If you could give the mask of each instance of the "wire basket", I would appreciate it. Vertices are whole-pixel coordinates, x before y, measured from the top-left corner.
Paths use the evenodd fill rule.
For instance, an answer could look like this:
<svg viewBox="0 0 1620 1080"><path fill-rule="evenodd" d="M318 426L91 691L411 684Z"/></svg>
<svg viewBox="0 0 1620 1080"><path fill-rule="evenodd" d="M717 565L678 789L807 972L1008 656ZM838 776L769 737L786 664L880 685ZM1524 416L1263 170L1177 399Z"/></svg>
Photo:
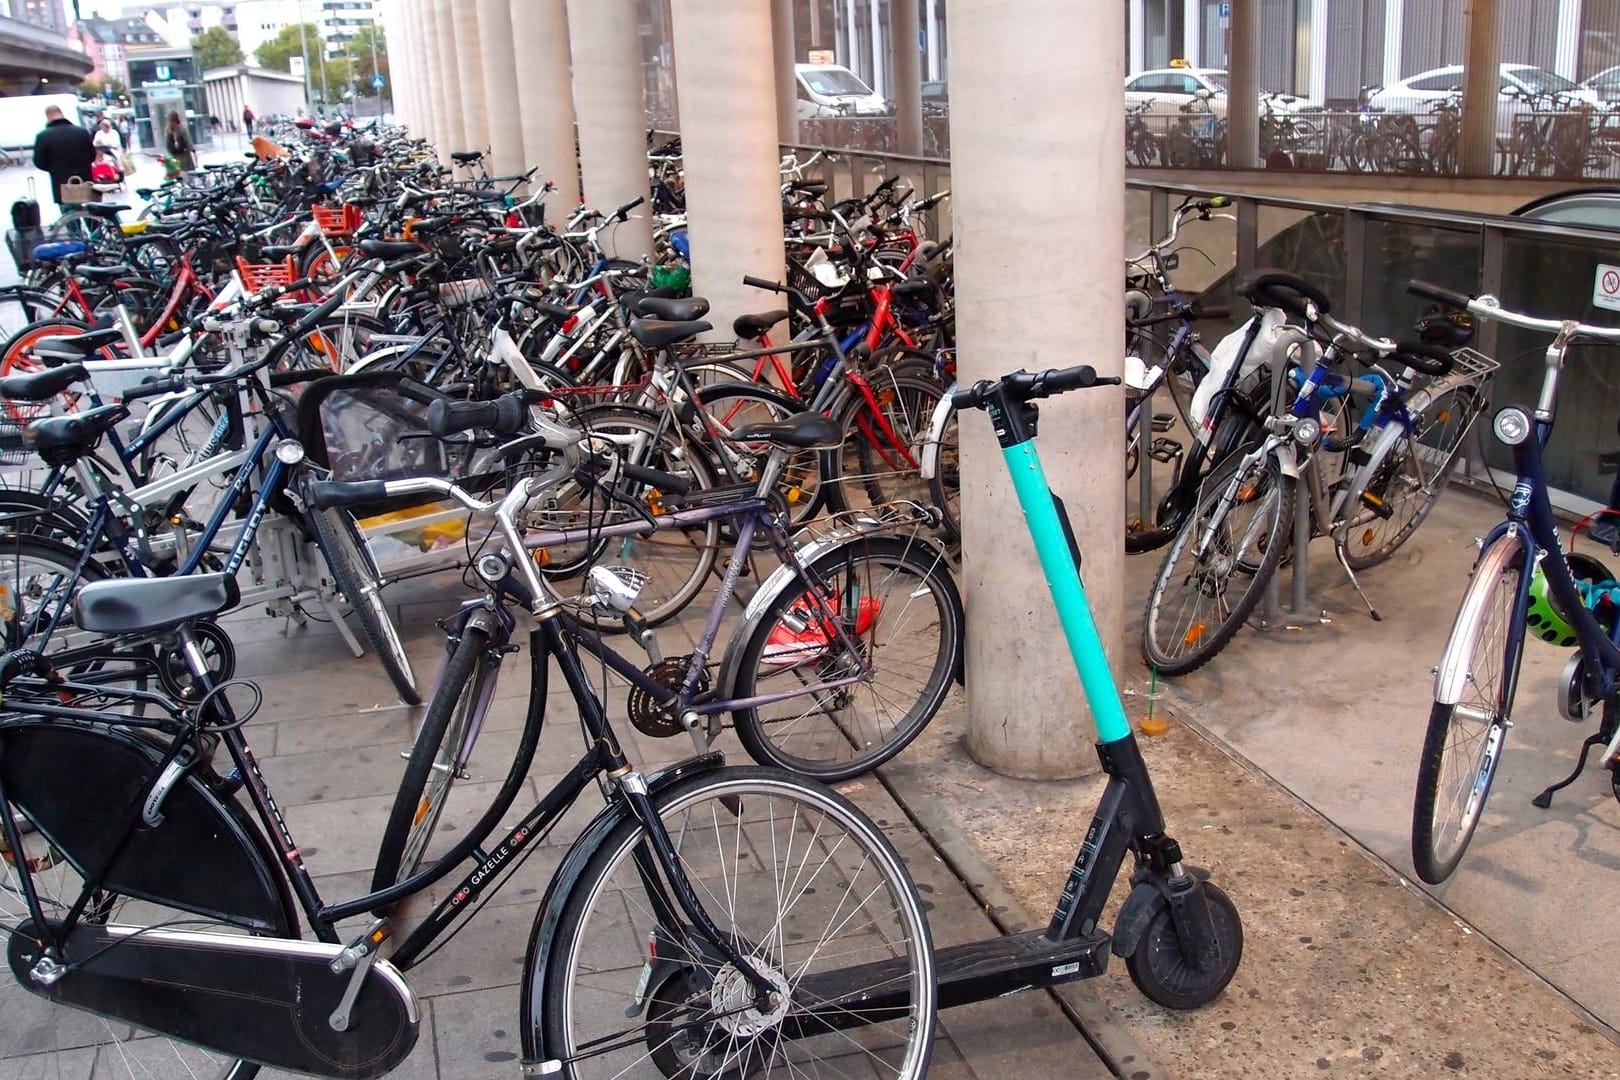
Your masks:
<svg viewBox="0 0 1620 1080"><path fill-rule="evenodd" d="M249 263L240 257L236 258L236 268L243 282L244 288L250 293L260 292L268 288L285 286L298 279L296 260L291 255L281 261L273 263Z"/></svg>
<svg viewBox="0 0 1620 1080"><path fill-rule="evenodd" d="M33 459L33 451L27 437L26 422L8 415L0 417L0 467L12 467L26 465Z"/></svg>
<svg viewBox="0 0 1620 1080"><path fill-rule="evenodd" d="M362 221L361 209L354 204L346 203L338 207L322 206L312 206L311 213L314 221L325 236L332 238L347 237L356 232Z"/></svg>

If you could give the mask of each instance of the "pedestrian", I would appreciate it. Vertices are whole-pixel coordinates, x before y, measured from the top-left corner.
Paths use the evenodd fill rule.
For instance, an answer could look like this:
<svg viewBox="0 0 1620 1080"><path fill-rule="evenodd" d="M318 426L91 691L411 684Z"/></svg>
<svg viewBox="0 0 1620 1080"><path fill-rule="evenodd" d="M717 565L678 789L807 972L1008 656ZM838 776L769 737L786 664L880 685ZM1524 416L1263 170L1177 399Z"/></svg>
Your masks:
<svg viewBox="0 0 1620 1080"><path fill-rule="evenodd" d="M50 175L53 198L61 208L63 184L76 177L88 182L98 150L89 131L67 119L59 106L52 105L45 109L46 125L36 138L33 155L35 166Z"/></svg>
<svg viewBox="0 0 1620 1080"><path fill-rule="evenodd" d="M115 159L121 157L124 149L123 139L113 125L110 119L104 117L100 122L93 137L93 144L99 150L104 150L111 154Z"/></svg>
<svg viewBox="0 0 1620 1080"><path fill-rule="evenodd" d="M251 107L244 105L242 113L242 119L245 133L251 141L253 134L253 128L256 117Z"/></svg>
<svg viewBox="0 0 1620 1080"><path fill-rule="evenodd" d="M178 111L170 111L165 134L167 152L176 162L181 172L188 172L196 169L195 151L191 138Z"/></svg>

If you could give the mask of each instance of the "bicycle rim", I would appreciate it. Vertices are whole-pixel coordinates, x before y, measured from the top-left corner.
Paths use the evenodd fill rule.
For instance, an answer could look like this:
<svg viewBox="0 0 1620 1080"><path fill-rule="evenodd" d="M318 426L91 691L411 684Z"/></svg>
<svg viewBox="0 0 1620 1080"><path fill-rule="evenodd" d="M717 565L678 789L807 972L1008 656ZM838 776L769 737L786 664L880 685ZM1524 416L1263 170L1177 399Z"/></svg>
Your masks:
<svg viewBox="0 0 1620 1080"><path fill-rule="evenodd" d="M569 907L540 1016L576 1080L669 1076L922 1077L928 1067L935 1003L933 961L926 921L909 878L892 848L865 816L831 791L771 770L744 768L699 778L661 798L658 813L677 851L678 864L722 935L786 995L768 1012L748 1007L738 970L685 926L660 926L637 855L646 850L639 825L621 826L588 865ZM900 988L906 999L893 1018L850 1030L834 1030L807 1012L818 1005L837 1016L821 993L837 971L887 961L882 977L858 989ZM645 1009L635 1007L644 969L652 973ZM656 972L645 966L655 933L661 962ZM793 1024L803 1027L802 1037L782 1037ZM840 987L836 1001L848 1000L850 988Z"/></svg>

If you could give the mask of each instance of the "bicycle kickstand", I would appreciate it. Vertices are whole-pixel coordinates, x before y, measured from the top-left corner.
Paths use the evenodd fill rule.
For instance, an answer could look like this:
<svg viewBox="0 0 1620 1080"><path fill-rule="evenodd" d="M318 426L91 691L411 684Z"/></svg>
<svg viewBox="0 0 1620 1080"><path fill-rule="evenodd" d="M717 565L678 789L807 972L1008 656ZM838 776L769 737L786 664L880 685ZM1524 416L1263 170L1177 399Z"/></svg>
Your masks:
<svg viewBox="0 0 1620 1080"><path fill-rule="evenodd" d="M1340 565L1353 588L1366 607L1372 620L1381 622L1382 618L1378 611L1374 608L1354 572L1349 564L1346 550L1343 542L1336 542L1334 546L1335 554Z"/></svg>

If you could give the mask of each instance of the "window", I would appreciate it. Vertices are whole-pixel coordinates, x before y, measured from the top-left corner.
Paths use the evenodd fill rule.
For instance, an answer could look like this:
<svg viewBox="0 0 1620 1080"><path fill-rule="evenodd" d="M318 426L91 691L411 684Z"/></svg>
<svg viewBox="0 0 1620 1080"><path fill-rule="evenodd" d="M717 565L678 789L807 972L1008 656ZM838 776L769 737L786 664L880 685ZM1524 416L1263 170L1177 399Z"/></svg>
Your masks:
<svg viewBox="0 0 1620 1080"><path fill-rule="evenodd" d="M1567 93L1578 89L1576 84L1554 73L1537 68L1527 66L1511 68L1512 79L1534 94ZM1509 81L1504 75L1503 86L1509 85Z"/></svg>
<svg viewBox="0 0 1620 1080"><path fill-rule="evenodd" d="M872 90L850 71L835 68L804 71L801 76L814 93L825 96L866 96L872 94Z"/></svg>
<svg viewBox="0 0 1620 1080"><path fill-rule="evenodd" d="M1448 70L1441 74L1437 74L1414 80L1408 84L1410 89L1420 91L1449 91L1462 85L1463 73L1459 70Z"/></svg>
<svg viewBox="0 0 1620 1080"><path fill-rule="evenodd" d="M1164 94L1181 92L1180 87L1180 77L1161 74L1149 74L1138 77L1127 88L1129 92L1145 94Z"/></svg>

